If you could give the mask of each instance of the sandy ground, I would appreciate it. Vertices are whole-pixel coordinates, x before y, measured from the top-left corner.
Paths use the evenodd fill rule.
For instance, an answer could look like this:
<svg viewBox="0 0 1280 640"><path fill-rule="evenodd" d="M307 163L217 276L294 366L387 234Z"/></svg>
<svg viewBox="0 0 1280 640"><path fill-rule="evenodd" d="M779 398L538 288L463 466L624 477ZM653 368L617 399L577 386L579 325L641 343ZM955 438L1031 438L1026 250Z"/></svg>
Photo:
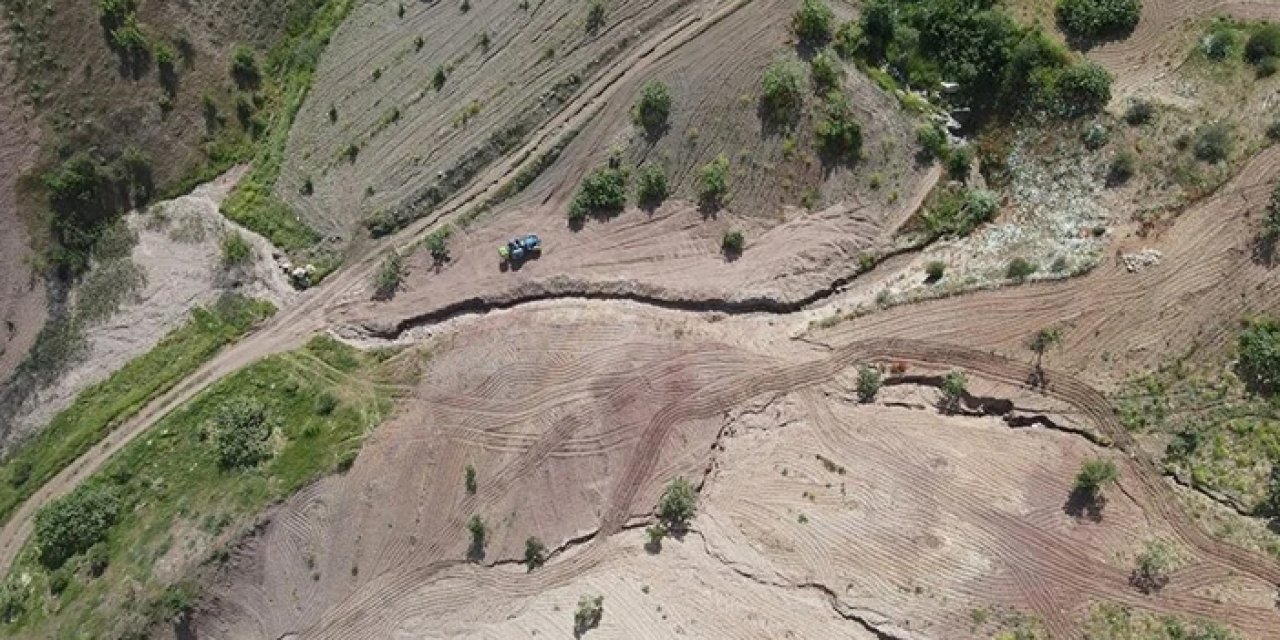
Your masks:
<svg viewBox="0 0 1280 640"><path fill-rule="evenodd" d="M34 275L30 264L31 250L24 223L19 216L16 190L20 176L34 164L38 155L39 124L22 100L23 92L15 77L16 70L9 52L10 26L4 16L0 16L0 130L7 132L0 140L0 229L4 230L0 235L0 384L7 380L32 345L46 318L45 295L42 281Z"/></svg>
<svg viewBox="0 0 1280 640"><path fill-rule="evenodd" d="M68 406L82 390L105 379L129 361L149 351L162 337L188 320L192 309L212 302L224 292L231 291L271 301L279 307L287 304L297 295L283 274L273 266L271 245L258 235L236 228L255 246L253 267L229 273L220 266L220 240L235 227L218 213L220 203L244 171L242 167L177 199L156 203L148 211L129 214L128 227L138 234L131 258L144 274L145 282L132 299L99 325L86 329L87 350L82 360L54 383L36 392L20 409L9 436L12 443L45 425L55 414Z"/></svg>

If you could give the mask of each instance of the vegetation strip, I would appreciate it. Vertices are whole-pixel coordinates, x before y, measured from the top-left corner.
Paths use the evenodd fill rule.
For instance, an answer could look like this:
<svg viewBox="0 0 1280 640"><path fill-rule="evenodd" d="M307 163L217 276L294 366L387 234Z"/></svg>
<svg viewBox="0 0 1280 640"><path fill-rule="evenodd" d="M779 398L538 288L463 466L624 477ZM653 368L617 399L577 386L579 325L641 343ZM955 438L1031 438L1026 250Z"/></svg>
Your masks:
<svg viewBox="0 0 1280 640"><path fill-rule="evenodd" d="M107 379L87 389L78 396L72 405L55 416L47 428L8 457L0 467L0 521L6 520L17 507L47 481L110 433L113 428L180 381L225 346L237 340L251 328L274 312L271 303L227 295L209 308L197 308L188 322L170 333L149 352L131 361Z"/></svg>

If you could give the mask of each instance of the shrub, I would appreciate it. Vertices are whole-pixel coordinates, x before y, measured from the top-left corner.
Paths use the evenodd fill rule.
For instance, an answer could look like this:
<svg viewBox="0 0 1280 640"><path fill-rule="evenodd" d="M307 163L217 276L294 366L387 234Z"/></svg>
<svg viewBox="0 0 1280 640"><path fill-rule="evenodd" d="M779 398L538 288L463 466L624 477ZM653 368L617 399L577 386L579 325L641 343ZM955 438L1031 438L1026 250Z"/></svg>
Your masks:
<svg viewBox="0 0 1280 640"><path fill-rule="evenodd" d="M1132 178L1136 170L1136 165L1137 159L1135 154L1129 151L1125 151L1120 153L1114 158L1109 167L1107 177L1108 184L1115 185L1123 184Z"/></svg>
<svg viewBox="0 0 1280 640"><path fill-rule="evenodd" d="M1006 271L1006 277L1012 280L1019 281L1023 280L1036 272L1039 268L1034 264L1022 257L1016 257L1008 263Z"/></svg>
<svg viewBox="0 0 1280 640"><path fill-rule="evenodd" d="M860 158L863 139L861 126L854 118L843 91L832 91L826 95L822 116L815 125L815 132L822 154L830 160L852 162Z"/></svg>
<svg viewBox="0 0 1280 640"><path fill-rule="evenodd" d="M931 236L965 236L979 225L992 219L999 207L999 198L994 192L983 189L967 189L957 190L949 189L944 191L938 199L922 216L925 227Z"/></svg>
<svg viewBox="0 0 1280 640"><path fill-rule="evenodd" d="M1138 126L1150 123L1153 119L1155 114L1155 110L1154 106L1151 102L1143 100L1136 100L1130 104L1125 114L1125 121L1132 126Z"/></svg>
<svg viewBox="0 0 1280 640"><path fill-rule="evenodd" d="M632 116L634 123L652 133L659 131L666 126L672 106L672 94L668 85L660 81L653 80L645 83L642 88L640 97L633 109Z"/></svg>
<svg viewBox="0 0 1280 640"><path fill-rule="evenodd" d="M658 512L659 517L667 524L669 528L678 530L687 525L688 521L695 516L697 505L697 494L692 484L686 479L682 477L677 477L670 482L665 489L659 503Z"/></svg>
<svg viewBox="0 0 1280 640"><path fill-rule="evenodd" d="M944 275L946 267L945 263L941 261L931 261L926 266L926 282L930 283L934 283L942 279Z"/></svg>
<svg viewBox="0 0 1280 640"><path fill-rule="evenodd" d="M1051 328L1045 327L1034 333L1027 346L1041 358L1045 352L1055 347L1060 345L1064 337L1062 329L1058 328Z"/></svg>
<svg viewBox="0 0 1280 640"><path fill-rule="evenodd" d="M837 54L843 58L848 59L854 58L858 53L863 41L861 28L858 23L854 21L850 21L842 24L835 32L833 47Z"/></svg>
<svg viewBox="0 0 1280 640"><path fill-rule="evenodd" d="M1250 36L1245 45L1245 57L1250 63L1258 65L1269 59L1280 55L1280 25L1272 24L1264 24L1256 29Z"/></svg>
<svg viewBox="0 0 1280 640"><path fill-rule="evenodd" d="M477 472L473 465L468 464L465 468L464 473L464 485L467 493L473 495L476 493L478 487L477 480Z"/></svg>
<svg viewBox="0 0 1280 640"><path fill-rule="evenodd" d="M325 416L331 415L338 405L340 400L334 395L326 391L316 396L313 402L313 409L316 415Z"/></svg>
<svg viewBox="0 0 1280 640"><path fill-rule="evenodd" d="M1203 162L1216 163L1226 160L1230 155L1234 146L1234 133L1230 125L1224 122L1220 122L1200 127L1197 131L1194 144L1194 155Z"/></svg>
<svg viewBox="0 0 1280 640"><path fill-rule="evenodd" d="M726 155L721 154L713 161L703 166L699 173L700 184L699 197L705 206L721 206L729 190L728 181L729 160Z"/></svg>
<svg viewBox="0 0 1280 640"><path fill-rule="evenodd" d="M810 76L816 93L824 94L834 88L838 87L843 71L838 62L827 51L822 51L813 56L810 61Z"/></svg>
<svg viewBox="0 0 1280 640"><path fill-rule="evenodd" d="M916 132L917 140L920 146L920 155L924 160L942 159L948 155L948 144L946 132L940 125L933 123L920 125Z"/></svg>
<svg viewBox="0 0 1280 640"><path fill-rule="evenodd" d="M1254 390L1261 393L1270 395L1280 389L1280 323L1272 318L1263 317L1251 320L1238 337L1238 355L1237 370L1242 380Z"/></svg>
<svg viewBox="0 0 1280 640"><path fill-rule="evenodd" d="M743 251L745 244L745 239L741 231L731 230L725 232L722 238L721 248L724 253L728 255L738 255Z"/></svg>
<svg viewBox="0 0 1280 640"><path fill-rule="evenodd" d="M244 89L257 87L261 81L261 74L253 51L242 45L236 47L233 53L231 67L231 75L233 79L240 88Z"/></svg>
<svg viewBox="0 0 1280 640"><path fill-rule="evenodd" d="M1137 25L1141 12L1141 0L1059 0L1056 9L1056 16L1064 31L1073 37L1090 39L1116 35L1130 32Z"/></svg>
<svg viewBox="0 0 1280 640"><path fill-rule="evenodd" d="M1090 500L1097 500L1101 495L1101 491L1118 480L1118 473L1114 463L1109 460L1101 459L1091 459L1083 462L1080 470L1075 479L1074 490L1084 497Z"/></svg>
<svg viewBox="0 0 1280 640"><path fill-rule="evenodd" d="M1138 555L1136 565L1130 579L1131 583L1144 593L1150 594L1163 588L1169 582L1169 575L1177 560L1173 547L1167 541L1157 539L1148 542L1143 551Z"/></svg>
<svg viewBox="0 0 1280 640"><path fill-rule="evenodd" d="M640 168L637 177L637 200L642 206L655 207L667 198L669 190L665 173L660 166L648 164Z"/></svg>
<svg viewBox="0 0 1280 640"><path fill-rule="evenodd" d="M590 597L585 595L580 597L574 617L574 631L576 636L580 636L589 630L598 626L602 618L603 610L603 596Z"/></svg>
<svg viewBox="0 0 1280 640"><path fill-rule="evenodd" d="M967 389L967 377L963 372L957 371L953 371L944 376L941 386L941 406L942 410L949 413L953 413L959 409L961 401Z"/></svg>
<svg viewBox="0 0 1280 640"><path fill-rule="evenodd" d="M1237 47L1236 31L1227 24L1218 24L1211 28L1209 32L1201 39L1200 49L1208 59L1217 62L1225 60L1230 57Z"/></svg>
<svg viewBox="0 0 1280 640"><path fill-rule="evenodd" d="M830 40L835 16L831 8L821 0L802 0L802 4L799 10L793 15L792 26L794 31L801 41L808 44L820 44Z"/></svg>
<svg viewBox="0 0 1280 640"><path fill-rule="evenodd" d="M383 301L393 297L403 278L404 272L403 257L397 252L393 251L381 264L374 277L374 297Z"/></svg>
<svg viewBox="0 0 1280 640"><path fill-rule="evenodd" d="M540 539L533 537L528 537L526 542L524 558L527 569L530 572L544 565L546 560L545 553L545 546Z"/></svg>
<svg viewBox="0 0 1280 640"><path fill-rule="evenodd" d="M762 87L762 103L764 115L767 122L774 125L786 125L792 123L798 118L803 102L803 69L798 61L791 59L782 59L774 62L766 69L761 81Z"/></svg>
<svg viewBox="0 0 1280 640"><path fill-rule="evenodd" d="M451 228L447 226L437 229L427 236L424 243L428 249L434 263L438 265L445 263L450 259L450 255L448 245L448 240L451 234Z"/></svg>
<svg viewBox="0 0 1280 640"><path fill-rule="evenodd" d="M151 54L151 41L143 30L134 13L130 12L119 25L110 32L112 46L134 57L134 62L138 58Z"/></svg>
<svg viewBox="0 0 1280 640"><path fill-rule="evenodd" d="M1055 111L1059 116L1071 118L1100 112L1111 99L1111 89L1112 77L1110 73L1095 63L1088 62L1071 66L1063 70L1058 77L1054 86L1056 97Z"/></svg>
<svg viewBox="0 0 1280 640"><path fill-rule="evenodd" d="M655 548L660 547L663 540L668 532L666 527L662 523L657 523L646 528L646 532L648 539L647 545Z"/></svg>
<svg viewBox="0 0 1280 640"><path fill-rule="evenodd" d="M1110 133L1106 126L1100 123L1094 123L1085 129L1081 136L1081 140L1086 148L1092 151L1100 149L1108 143L1110 138Z"/></svg>
<svg viewBox="0 0 1280 640"><path fill-rule="evenodd" d="M249 261L252 255L252 247L242 234L234 231L225 235L221 243L221 261L224 268L228 268L243 265Z"/></svg>
<svg viewBox="0 0 1280 640"><path fill-rule="evenodd" d="M112 488L91 483L83 485L64 497L55 500L40 508L35 517L34 538L39 555L39 562L49 570L56 570L70 558L85 552L105 538L119 516L121 505L117 492Z"/></svg>
<svg viewBox="0 0 1280 640"><path fill-rule="evenodd" d="M1272 57L1267 57L1260 61L1256 66L1259 77L1269 77L1276 74L1280 69L1280 58Z"/></svg>
<svg viewBox="0 0 1280 640"><path fill-rule="evenodd" d="M594 170L584 178L570 205L569 217L572 222L581 222L589 215L611 214L622 210L626 205L627 181L627 172L620 167L604 166Z"/></svg>
<svg viewBox="0 0 1280 640"><path fill-rule="evenodd" d="M585 27L588 33L593 34L597 32L604 26L606 17L604 3L600 0L589 0L587 16Z"/></svg>
<svg viewBox="0 0 1280 640"><path fill-rule="evenodd" d="M968 178L973 159L973 150L967 145L952 148L946 158L946 165L948 174L952 180L964 181Z"/></svg>
<svg viewBox="0 0 1280 640"><path fill-rule="evenodd" d="M437 66L433 74L431 83L434 90L440 91L446 82L447 78L446 72L443 66Z"/></svg>
<svg viewBox="0 0 1280 640"><path fill-rule="evenodd" d="M223 469L230 470L251 467L270 456L270 439L276 423L262 403L251 399L236 399L228 402L220 407L215 418L217 456L219 464Z"/></svg>
<svg viewBox="0 0 1280 640"><path fill-rule="evenodd" d="M486 526L479 515L474 515L467 521L467 528L471 536L471 540L468 553L468 557L473 560L478 560L483 558L485 552L486 536Z"/></svg>
<svg viewBox="0 0 1280 640"><path fill-rule="evenodd" d="M874 401L883 383L883 376L878 368L868 365L864 365L859 368L857 384L857 392L860 403L870 403Z"/></svg>

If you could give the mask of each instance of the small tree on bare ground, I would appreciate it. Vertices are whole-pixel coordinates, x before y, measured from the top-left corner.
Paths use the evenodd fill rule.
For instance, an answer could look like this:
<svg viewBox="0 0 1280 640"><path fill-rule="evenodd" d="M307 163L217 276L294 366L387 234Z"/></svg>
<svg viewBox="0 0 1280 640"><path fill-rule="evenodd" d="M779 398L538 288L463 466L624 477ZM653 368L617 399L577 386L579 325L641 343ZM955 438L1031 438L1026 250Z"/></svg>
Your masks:
<svg viewBox="0 0 1280 640"><path fill-rule="evenodd" d="M1043 359L1046 352L1061 345L1064 336L1061 328L1049 328L1045 327L1036 332L1029 341L1028 346L1036 355L1033 372L1031 376L1030 383L1033 388L1042 388L1047 382L1043 366Z"/></svg>

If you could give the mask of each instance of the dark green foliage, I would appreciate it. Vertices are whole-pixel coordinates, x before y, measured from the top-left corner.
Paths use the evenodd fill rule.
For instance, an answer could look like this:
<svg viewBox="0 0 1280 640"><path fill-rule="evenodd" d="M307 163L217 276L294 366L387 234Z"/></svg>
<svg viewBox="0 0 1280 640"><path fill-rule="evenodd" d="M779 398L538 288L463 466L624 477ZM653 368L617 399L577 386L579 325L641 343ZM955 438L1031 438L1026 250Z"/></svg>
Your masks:
<svg viewBox="0 0 1280 640"><path fill-rule="evenodd" d="M701 168L699 175L700 186L699 197L704 206L713 207L718 207L722 205L729 189L728 181L729 161L726 155L721 154L714 160Z"/></svg>
<svg viewBox="0 0 1280 640"><path fill-rule="evenodd" d="M1245 57L1251 64L1260 65L1266 60L1280 56L1280 25L1274 24L1264 24L1256 29L1247 40L1245 47Z"/></svg>
<svg viewBox="0 0 1280 640"><path fill-rule="evenodd" d="M242 45L236 47L232 56L231 71L232 78L241 89L251 89L259 86L262 78L255 55L251 49Z"/></svg>
<svg viewBox="0 0 1280 640"><path fill-rule="evenodd" d="M1056 9L1056 15L1059 23L1065 32L1074 38L1093 39L1129 33L1137 25L1141 12L1141 0L1059 0Z"/></svg>
<svg viewBox="0 0 1280 640"><path fill-rule="evenodd" d="M922 220L926 231L933 237L948 236L961 237L966 235L978 226L990 220L998 210L999 200L994 192L981 189L944 189L922 214Z"/></svg>
<svg viewBox="0 0 1280 640"><path fill-rule="evenodd" d="M774 62L766 69L761 81L762 87L762 114L767 123L776 126L788 126L794 123L800 113L803 103L804 70L800 63L793 59L782 59Z"/></svg>
<svg viewBox="0 0 1280 640"><path fill-rule="evenodd" d="M229 401L220 408L215 419L217 453L219 465L226 470L242 469L254 466L271 455L270 439L275 429L275 420L262 403L255 400L238 400Z"/></svg>
<svg viewBox="0 0 1280 640"><path fill-rule="evenodd" d="M854 58L859 53L859 47L863 44L861 28L857 22L851 21L843 24L837 29L834 38L833 47L837 54L843 58L848 59Z"/></svg>
<svg viewBox="0 0 1280 640"><path fill-rule="evenodd" d="M478 489L477 472L473 465L468 464L465 468L464 473L464 486L468 494L474 495Z"/></svg>
<svg viewBox="0 0 1280 640"><path fill-rule="evenodd" d="M627 192L627 171L621 167L603 166L594 170L583 179L570 205L569 217L572 222L580 223L589 215L603 216L617 213L625 207Z"/></svg>
<svg viewBox="0 0 1280 640"><path fill-rule="evenodd" d="M1055 98L1052 111L1064 117L1077 117L1101 111L1111 99L1111 91L1112 75L1096 63L1082 63L1064 69L1058 77L1054 87Z"/></svg>
<svg viewBox="0 0 1280 640"><path fill-rule="evenodd" d="M1244 382L1255 392L1270 395L1280 389L1280 322L1272 318L1262 317L1250 321L1238 337L1238 356L1237 371Z"/></svg>
<svg viewBox="0 0 1280 640"><path fill-rule="evenodd" d="M399 3L397 7L397 18L403 18L405 13L405 8L403 3Z"/></svg>
<svg viewBox="0 0 1280 640"><path fill-rule="evenodd" d="M70 558L85 552L104 539L120 515L120 498L115 488L97 483L90 483L81 486L71 493L42 507L36 514L34 539L39 552L39 562L50 570L57 570Z"/></svg>
<svg viewBox="0 0 1280 640"><path fill-rule="evenodd" d="M637 200L642 206L650 208L655 207L665 200L669 194L669 189L665 173L660 166L652 164L646 164L639 169L637 176Z"/></svg>
<svg viewBox="0 0 1280 640"><path fill-rule="evenodd" d="M313 408L316 415L325 416L331 415L338 405L339 401L337 397L331 393L324 392L316 396L313 402Z"/></svg>
<svg viewBox="0 0 1280 640"><path fill-rule="evenodd" d="M835 16L831 8L821 0L802 0L802 4L799 10L793 15L792 28L802 42L810 45L826 43L831 38Z"/></svg>
<svg viewBox="0 0 1280 640"><path fill-rule="evenodd" d="M633 122L651 133L658 133L666 127L670 113L673 99L669 86L661 81L651 80L643 85L640 98L634 107L632 113Z"/></svg>
<svg viewBox="0 0 1280 640"><path fill-rule="evenodd" d="M668 528L679 530L686 526L689 520L693 518L696 513L697 505L697 494L695 489L689 481L682 477L677 477L670 482L665 489L658 506L658 516L667 524Z"/></svg>
<svg viewBox="0 0 1280 640"><path fill-rule="evenodd" d="M942 279L945 273L946 265L943 261L931 261L926 266L926 283L935 283Z"/></svg>
<svg viewBox="0 0 1280 640"><path fill-rule="evenodd" d="M1154 119L1155 111L1154 105L1150 102L1145 100L1137 100L1131 103L1125 114L1125 120L1129 125L1138 126L1150 123Z"/></svg>
<svg viewBox="0 0 1280 640"><path fill-rule="evenodd" d="M451 227L445 226L434 231L425 238L424 243L428 249L434 263L439 265L449 261L450 257L448 245L448 240L452 233Z"/></svg>
<svg viewBox="0 0 1280 640"><path fill-rule="evenodd" d="M1272 56L1263 59L1256 64L1257 73L1259 77L1265 78L1276 74L1280 69L1280 58Z"/></svg>
<svg viewBox="0 0 1280 640"><path fill-rule="evenodd" d="M967 181L973 161L973 151L969 145L954 147L946 157L946 164L948 175L953 180L962 181Z"/></svg>
<svg viewBox="0 0 1280 640"><path fill-rule="evenodd" d="M584 595L579 599L574 619L574 636L579 637L599 625L603 614L603 596L590 597Z"/></svg>
<svg viewBox="0 0 1280 640"><path fill-rule="evenodd" d="M838 90L828 93L824 102L822 115L815 125L815 132L821 152L828 160L838 162L854 162L860 157L863 138L860 124L855 120L845 95Z"/></svg>
<svg viewBox="0 0 1280 640"><path fill-rule="evenodd" d="M1090 500L1097 500L1100 496L1103 489L1110 485L1115 483L1118 478L1118 473L1113 461L1102 459L1091 459L1083 462L1082 466L1075 480L1074 490Z"/></svg>
<svg viewBox="0 0 1280 640"><path fill-rule="evenodd" d="M484 521L477 515L473 515L468 521L467 528L471 536L471 540L468 552L468 558L474 561L478 561L484 558L487 533Z"/></svg>
<svg viewBox="0 0 1280 640"><path fill-rule="evenodd" d="M741 254L745 246L745 240L744 235L739 231L731 230L725 232L722 238L721 248L724 253L732 256Z"/></svg>
<svg viewBox="0 0 1280 640"><path fill-rule="evenodd" d="M85 152L75 153L41 177L53 214L51 221L52 234L57 246L51 250L50 259L64 278L70 278L85 272L98 239L127 208L145 203L153 190L149 158L135 150L129 150L114 159Z"/></svg>
<svg viewBox="0 0 1280 640"><path fill-rule="evenodd" d="M1124 184L1133 176L1136 170L1137 156L1128 150L1120 153L1114 158L1109 167L1107 177L1107 183L1113 186Z"/></svg>
<svg viewBox="0 0 1280 640"><path fill-rule="evenodd" d="M414 47L415 51L421 51L425 44L425 39L421 36L416 36L414 42Z"/></svg>
<svg viewBox="0 0 1280 640"><path fill-rule="evenodd" d="M433 74L431 83L434 90L438 91L442 89L447 79L446 72L443 66L437 66Z"/></svg>
<svg viewBox="0 0 1280 640"><path fill-rule="evenodd" d="M1038 266L1022 257L1016 257L1008 263L1006 271L1006 277L1012 280L1021 281L1038 271Z"/></svg>
<svg viewBox="0 0 1280 640"><path fill-rule="evenodd" d="M1094 123L1086 128L1081 135L1081 139L1085 147L1094 152L1107 144L1110 138L1110 133L1106 126L1100 123Z"/></svg>
<svg viewBox="0 0 1280 640"><path fill-rule="evenodd" d="M874 401L883 383L883 376L879 369L870 365L864 365L859 368L857 387L859 402L864 403L869 403Z"/></svg>
<svg viewBox="0 0 1280 640"><path fill-rule="evenodd" d="M544 565L546 560L545 552L546 550L545 545L537 537L529 537L526 541L524 560L528 571L532 571Z"/></svg>
<svg viewBox="0 0 1280 640"><path fill-rule="evenodd" d="M941 126L935 123L921 124L917 130L917 141L920 146L920 157L925 160L942 159L946 158L949 152L947 135Z"/></svg>
<svg viewBox="0 0 1280 640"><path fill-rule="evenodd" d="M1131 576L1130 582L1141 591L1148 594L1158 591L1168 583L1170 574L1176 562L1176 556L1173 548L1168 542L1159 539L1150 541L1138 556L1135 568Z"/></svg>
<svg viewBox="0 0 1280 640"><path fill-rule="evenodd" d="M588 34L595 34L604 26L606 19L605 7L602 0L589 0L586 22L585 27Z"/></svg>
<svg viewBox="0 0 1280 640"><path fill-rule="evenodd" d="M1234 132L1230 124L1223 122L1219 122L1200 127L1196 132L1194 144L1194 155L1200 160L1210 163L1216 163L1224 161L1230 156L1234 146Z"/></svg>
<svg viewBox="0 0 1280 640"><path fill-rule="evenodd" d="M398 253L393 251L383 262L376 273L374 279L374 299L385 300L392 298L402 282L404 271L403 257Z"/></svg>
<svg viewBox="0 0 1280 640"><path fill-rule="evenodd" d="M1228 59L1237 49L1238 45L1236 31L1228 24L1219 23L1214 25L1202 39L1200 48L1206 57L1213 61L1218 62Z"/></svg>
<svg viewBox="0 0 1280 640"><path fill-rule="evenodd" d="M944 376L941 386L941 392L940 407L944 412L953 413L959 410L963 398L967 390L967 378L963 372L953 371Z"/></svg>
<svg viewBox="0 0 1280 640"><path fill-rule="evenodd" d="M822 51L810 58L810 74L815 93L823 95L832 90L839 87L843 70L836 59L826 51Z"/></svg>

